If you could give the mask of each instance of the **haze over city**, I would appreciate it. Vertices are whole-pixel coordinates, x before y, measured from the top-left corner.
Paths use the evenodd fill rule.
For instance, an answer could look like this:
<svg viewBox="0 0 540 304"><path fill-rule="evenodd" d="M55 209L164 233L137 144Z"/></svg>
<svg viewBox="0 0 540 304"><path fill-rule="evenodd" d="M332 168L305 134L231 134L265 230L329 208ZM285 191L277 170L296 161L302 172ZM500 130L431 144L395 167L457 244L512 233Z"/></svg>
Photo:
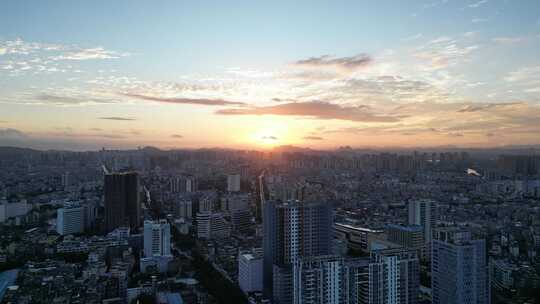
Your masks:
<svg viewBox="0 0 540 304"><path fill-rule="evenodd" d="M357 1L330 2L318 1L271 2L234 1L196 2L172 1L161 3L130 1L49 2L5 1L0 6L0 145L50 149L80 150L105 148L131 148L148 145L164 148L222 147L259 149L287 145L326 149L342 146L361 147L493 147L507 145L536 145L540 143L540 58L540 2L491 0L467 1L381 1L376 4Z"/></svg>

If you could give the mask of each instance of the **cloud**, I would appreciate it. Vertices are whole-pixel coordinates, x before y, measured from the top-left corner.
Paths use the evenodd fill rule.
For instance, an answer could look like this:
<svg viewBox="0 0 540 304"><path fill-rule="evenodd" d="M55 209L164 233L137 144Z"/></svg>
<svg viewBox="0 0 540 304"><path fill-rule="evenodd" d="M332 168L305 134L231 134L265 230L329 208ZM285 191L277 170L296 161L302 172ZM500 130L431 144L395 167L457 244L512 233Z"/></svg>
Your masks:
<svg viewBox="0 0 540 304"><path fill-rule="evenodd" d="M492 41L497 43L510 45L515 44L517 44L525 41L525 38L523 37L495 37L497 38L493 38Z"/></svg>
<svg viewBox="0 0 540 304"><path fill-rule="evenodd" d="M135 121L136 119L137 118L125 117L98 117L98 119L105 120L123 121Z"/></svg>
<svg viewBox="0 0 540 304"><path fill-rule="evenodd" d="M16 139L14 140L21 139L26 139L28 136L23 132L19 130L11 128L6 128L8 129L0 129L0 139L7 139L11 140Z"/></svg>
<svg viewBox="0 0 540 304"><path fill-rule="evenodd" d="M469 4L468 7L471 8L477 8L489 2L487 1L489 0L480 0L480 1L473 3Z"/></svg>
<svg viewBox="0 0 540 304"><path fill-rule="evenodd" d="M485 85L487 83L483 82L471 82L464 85L469 88L473 88Z"/></svg>
<svg viewBox="0 0 540 304"><path fill-rule="evenodd" d="M73 128L69 127L57 127L53 129L60 131L61 131L65 133L71 133L73 132Z"/></svg>
<svg viewBox="0 0 540 304"><path fill-rule="evenodd" d="M91 139L95 138L116 139L125 139L129 137L125 134L113 133L83 133L75 132L69 128L54 128L61 132L56 132L50 133L40 134L39 138L44 137L69 138L84 139L90 138ZM37 139L37 136L34 136L34 139ZM96 131L91 129L90 129L92 131ZM126 133L131 133L130 131Z"/></svg>
<svg viewBox="0 0 540 304"><path fill-rule="evenodd" d="M533 66L529 67L524 67L519 69L515 71L510 72L507 77L503 78L507 81L510 82L518 82L532 79L533 78L540 78L540 66Z"/></svg>
<svg viewBox="0 0 540 304"><path fill-rule="evenodd" d="M422 124L416 124L410 125L401 123L396 125L384 125L365 127L345 127L334 129L330 129L323 132L326 134L356 134L373 135L396 134L408 136L422 134L438 134L441 132L434 128L429 128Z"/></svg>
<svg viewBox="0 0 540 304"><path fill-rule="evenodd" d="M315 136L306 136L302 138L305 140L324 140L324 138L323 137Z"/></svg>
<svg viewBox="0 0 540 304"><path fill-rule="evenodd" d="M280 76L285 79L296 80L319 81L326 81L335 79L341 76L337 73L328 71L312 70L307 71L299 71L283 73Z"/></svg>
<svg viewBox="0 0 540 304"><path fill-rule="evenodd" d="M389 111L395 115L409 115L409 118L401 120L399 123L368 126L356 126L332 128L322 132L331 136L335 134L350 134L362 136L379 142L393 138L394 142L401 136L417 136L418 140L435 141L448 141L453 137L463 143L486 143L486 133L500 134L512 139L512 142L537 142L540 138L537 134L540 130L538 119L540 115L540 106L532 105L525 102L509 102L496 104L474 103L461 103L453 102L449 103L423 102L416 105L409 104Z"/></svg>
<svg viewBox="0 0 540 304"><path fill-rule="evenodd" d="M448 2L448 0L443 0L441 1L437 1L429 3L424 4L422 7L424 10L427 9L433 8L444 4Z"/></svg>
<svg viewBox="0 0 540 304"><path fill-rule="evenodd" d="M353 97L358 98L362 92L367 92L373 95L385 95L394 99L406 99L413 96L434 93L434 87L428 83L423 81L405 79L398 76L387 75L371 79L351 79L344 82L344 87L342 87L341 92L347 92L353 94Z"/></svg>
<svg viewBox="0 0 540 304"><path fill-rule="evenodd" d="M514 87L518 87L526 93L537 93L540 86L540 66L531 66L527 67L523 67L509 73L504 78L505 81L510 83Z"/></svg>
<svg viewBox="0 0 540 304"><path fill-rule="evenodd" d="M106 49L103 47L92 47L88 48L75 45L65 45L25 41L21 39L11 40L0 40L0 56L6 57L6 60L1 60L0 67L0 73L5 73L11 76L18 76L31 73L32 74L66 73L69 72L77 73L82 71L72 64L65 61L101 60L106 59L113 59L130 56L128 52L120 52Z"/></svg>
<svg viewBox="0 0 540 304"><path fill-rule="evenodd" d="M29 42L19 38L15 40L0 40L0 55L29 55L46 52L47 54L54 54L46 59L38 58L33 58L34 62L41 62L47 60L78 60L101 59L113 59L131 55L128 53L109 50L102 47L85 48L74 45L65 45L35 42Z"/></svg>
<svg viewBox="0 0 540 304"><path fill-rule="evenodd" d="M458 110L457 112L463 113L470 112L475 112L487 110L497 108L508 107L515 106L524 105L524 103L518 102L512 102L510 103L500 103L486 104L482 104L468 105Z"/></svg>
<svg viewBox="0 0 540 304"><path fill-rule="evenodd" d="M240 109L226 109L218 110L215 114L226 115L268 115L291 116L302 116L324 120L341 120L363 122L394 122L399 121L401 117L371 114L367 106L344 106L321 101L307 102L287 103L271 106L255 107Z"/></svg>
<svg viewBox="0 0 540 304"><path fill-rule="evenodd" d="M432 40L425 44L417 48L416 57L423 59L428 60L430 64L426 69L428 71L432 71L446 68L450 66L454 66L463 61L466 57L479 48L479 45L461 45L457 40L450 37L443 36Z"/></svg>
<svg viewBox="0 0 540 304"><path fill-rule="evenodd" d="M167 103L180 104L202 105L207 106L213 106L242 105L246 104L242 102L229 101L220 99L190 98L186 98L180 97L176 98L158 97L142 95L138 94L125 93L121 95L133 98L151 101Z"/></svg>
<svg viewBox="0 0 540 304"><path fill-rule="evenodd" d="M266 140L272 140L276 141L274 140L279 140L279 138L275 136L265 136L261 137L261 139Z"/></svg>
<svg viewBox="0 0 540 304"><path fill-rule="evenodd" d="M311 58L296 61L294 64L299 67L312 68L326 68L331 67L339 70L350 71L354 71L365 67L369 65L373 62L373 59L369 56L365 54L359 54L354 56L348 57L334 57L329 55L325 55L317 57L309 57Z"/></svg>
<svg viewBox="0 0 540 304"><path fill-rule="evenodd" d="M413 41L417 40L423 37L423 34L421 33L417 33L417 34L403 38L401 40L406 42Z"/></svg>
<svg viewBox="0 0 540 304"><path fill-rule="evenodd" d="M525 89L524 92L529 93L540 93L540 87L537 87L533 88Z"/></svg>
<svg viewBox="0 0 540 304"><path fill-rule="evenodd" d="M343 104L347 103L356 104L360 101L364 104L377 108L382 108L389 105L404 104L415 102L433 100L444 101L448 99L448 95L446 91L434 86L427 82L416 80L410 80L399 76L391 75L369 78L358 78L343 80L319 91L311 96L309 96L309 100L313 100L334 101Z"/></svg>
<svg viewBox="0 0 540 304"><path fill-rule="evenodd" d="M370 128L354 127L343 127L341 128L324 130L324 132L322 133L328 134L343 133L347 133L356 134L361 132L367 129L371 129Z"/></svg>
<svg viewBox="0 0 540 304"><path fill-rule="evenodd" d="M126 136L115 134L94 134L89 136L92 137L105 138L110 139L123 139L127 138Z"/></svg>
<svg viewBox="0 0 540 304"><path fill-rule="evenodd" d="M481 23L489 21L489 19L487 18L474 18L470 21L473 23Z"/></svg>
<svg viewBox="0 0 540 304"><path fill-rule="evenodd" d="M183 136L179 134L172 134L171 137L174 138L178 138L176 139L183 138Z"/></svg>
<svg viewBox="0 0 540 304"><path fill-rule="evenodd" d="M499 134L520 134L529 132L531 136L536 132L540 131L538 123L538 117L540 117L540 107L523 102L506 102L508 103L488 104L474 103L457 111L461 117L453 115L452 113L446 112L440 113L432 118L432 120L425 125L438 127L444 132L466 132L467 134L474 133L482 136L488 131L492 133L496 132Z"/></svg>
<svg viewBox="0 0 540 304"><path fill-rule="evenodd" d="M88 130L93 131L95 131L100 132L104 130L100 128L91 128Z"/></svg>
<svg viewBox="0 0 540 304"><path fill-rule="evenodd" d="M135 149L139 146L151 145L153 146L170 147L174 142L165 138L132 136L128 130L106 133L108 132L92 132L93 130L89 130L85 132L66 132L58 131L53 128L52 132L43 132L35 131L28 133L12 129L0 129L0 145L9 146L26 147L44 150L51 149L86 151L100 149L103 147L114 149Z"/></svg>
<svg viewBox="0 0 540 304"><path fill-rule="evenodd" d="M56 56L50 57L51 60L84 60L105 59L115 59L131 55L128 53L123 53L104 49L103 47L97 47L95 48L79 49L70 51L60 55Z"/></svg>
<svg viewBox="0 0 540 304"><path fill-rule="evenodd" d="M26 102L56 105L103 104L113 103L150 104L154 102L215 106L219 115L278 115L292 119L317 119L330 130L350 126L357 128L347 130L351 132L361 130L358 134L368 137L385 132L394 136L419 134L420 139L437 137L442 141L451 142L450 133L462 133L466 140L474 140L470 132L475 132L486 141L485 132L492 132L497 134L530 130L534 123L532 107L515 103L493 106L488 103L472 102L479 97L495 91L498 95L494 101L501 103L511 87L514 92L508 101L524 100L530 104L535 104L540 84L524 86L538 78L533 66L521 69L510 68L511 73L492 76L508 82L494 87L467 73L468 63L477 58L475 51L479 46L471 45L480 40L468 38L474 34L461 31L453 37L441 37L431 40L423 38L418 41L420 48L409 47L401 52L378 54L372 58L360 56L356 63L349 57L324 56L308 58L289 65L272 74L273 79L260 79L270 75L257 71L243 71L235 69L203 79L190 75L182 77L182 83L158 81L154 82L137 79L113 79L107 75L108 71L94 75L79 74L81 85L74 87L74 91L63 91L61 87L46 89L30 88L25 98L11 98L12 102ZM115 115L136 117L103 117L100 119L127 120L144 118L127 111L123 113L104 111L93 116ZM318 134L326 139L335 139L323 131L307 132L305 140L317 140ZM128 129L135 124L117 122L125 127L120 134L136 139ZM173 143L185 143L171 134L182 130L171 130L165 136ZM293 76L304 79L332 80L328 81L294 81ZM340 140L359 139L352 134L343 136ZM56 64L80 64L76 62L56 61ZM87 126L87 133L99 133L98 129L89 131ZM0 62L16 66L5 61L0 55ZM291 75L289 79L278 76L286 74ZM373 126L385 126L377 129L365 128ZM471 92L469 88L484 86ZM18 69L26 68L26 64L20 64ZM30 65L31 57L23 61ZM456 68L443 69L454 65L460 65ZM64 55L74 53L63 50Z"/></svg>
<svg viewBox="0 0 540 304"><path fill-rule="evenodd" d="M19 38L15 40L0 40L0 55L9 55L13 54L18 55L29 55L37 52L44 51L60 51L65 49L65 46L60 45L56 44L52 44L33 42L28 42Z"/></svg>
<svg viewBox="0 0 540 304"><path fill-rule="evenodd" d="M239 77L257 79L264 78L268 78L273 76L273 73L271 72L255 70L245 70L237 67L235 68L230 68L226 70L226 73L234 75Z"/></svg>
<svg viewBox="0 0 540 304"><path fill-rule="evenodd" d="M94 96L86 96L83 94L79 94L71 92L65 95L58 95L47 93L41 93L34 96L30 103L38 103L45 102L49 104L64 106L69 105L79 105L102 104L107 104L116 103L117 101L112 99Z"/></svg>
<svg viewBox="0 0 540 304"><path fill-rule="evenodd" d="M279 102L293 102L296 100L289 98L279 98L275 97L277 98L272 98L272 101Z"/></svg>

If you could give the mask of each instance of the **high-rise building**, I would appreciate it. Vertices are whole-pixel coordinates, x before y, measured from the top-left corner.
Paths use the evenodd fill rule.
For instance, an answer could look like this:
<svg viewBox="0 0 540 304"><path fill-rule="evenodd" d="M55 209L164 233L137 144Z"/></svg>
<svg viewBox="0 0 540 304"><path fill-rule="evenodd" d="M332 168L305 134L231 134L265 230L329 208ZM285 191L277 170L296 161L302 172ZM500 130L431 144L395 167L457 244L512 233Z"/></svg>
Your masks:
<svg viewBox="0 0 540 304"><path fill-rule="evenodd" d="M236 192L240 191L240 183L241 179L239 174L229 174L227 177L227 191L232 192Z"/></svg>
<svg viewBox="0 0 540 304"><path fill-rule="evenodd" d="M309 257L321 255L327 255L331 254L333 213L331 205L326 203L306 203L295 201L285 202L269 201L264 204L264 235L263 239L264 253L264 290L267 297L272 297L274 303L293 303L293 293L292 268L294 260L299 257Z"/></svg>
<svg viewBox="0 0 540 304"><path fill-rule="evenodd" d="M358 259L348 259L346 264L347 266L348 299L347 304L369 304L369 265L370 261L369 258L360 258Z"/></svg>
<svg viewBox="0 0 540 304"><path fill-rule="evenodd" d="M238 262L238 280L240 288L246 293L260 291L262 291L263 285L263 263L262 254L251 253L243 253L239 255Z"/></svg>
<svg viewBox="0 0 540 304"><path fill-rule="evenodd" d="M437 210L435 201L426 199L421 199L419 200L414 200L409 202L408 207L408 225L417 225L422 226L424 237L424 242L428 244L431 240L432 229L436 226L436 210Z"/></svg>
<svg viewBox="0 0 540 304"><path fill-rule="evenodd" d="M192 218L193 210L193 204L191 200L185 199L187 200L182 200L176 203L176 215L181 218L190 219Z"/></svg>
<svg viewBox="0 0 540 304"><path fill-rule="evenodd" d="M120 173L109 173L105 174L104 190L105 198L105 221L107 230L111 231L120 226L126 226L134 230L138 228L140 224L140 219L139 176L136 172L124 172Z"/></svg>
<svg viewBox="0 0 540 304"><path fill-rule="evenodd" d="M171 177L169 181L169 191L173 193L180 193L185 192L185 184L183 184L183 181L181 177Z"/></svg>
<svg viewBox="0 0 540 304"><path fill-rule="evenodd" d="M365 259L360 259L346 260L342 257L329 255L295 259L293 270L293 281L294 287L293 304L347 304L368 303L367 291L369 282L368 279L369 260Z"/></svg>
<svg viewBox="0 0 540 304"><path fill-rule="evenodd" d="M418 256L416 251L400 248L395 249L389 249L377 251L373 251L371 255L371 261L369 265L369 304L413 304L418 303L419 298L420 276L420 269Z"/></svg>
<svg viewBox="0 0 540 304"><path fill-rule="evenodd" d="M420 251L424 245L424 241L423 228L418 225L410 225L406 226L393 224L388 224L387 229L388 241L398 244L408 249L412 249Z"/></svg>
<svg viewBox="0 0 540 304"><path fill-rule="evenodd" d="M64 207L57 210L57 232L61 235L65 235L78 233L82 233L85 228L85 217L84 208L76 204L65 204Z"/></svg>
<svg viewBox="0 0 540 304"><path fill-rule="evenodd" d="M70 177L70 173L68 172L66 172L61 175L61 183L62 187L66 188L66 187L70 186L71 182Z"/></svg>
<svg viewBox="0 0 540 304"><path fill-rule="evenodd" d="M116 284L115 284L116 294L120 300L125 298L127 293L128 279L129 276L127 266L121 265L115 265L111 267L110 271L111 277Z"/></svg>
<svg viewBox="0 0 540 304"><path fill-rule="evenodd" d="M370 250L370 244L372 239L381 239L384 233L384 229L376 229L347 224L341 223L334 223L334 228L335 236L345 242L348 248L358 251L362 251L366 252Z"/></svg>
<svg viewBox="0 0 540 304"><path fill-rule="evenodd" d="M166 220L162 220L158 221L144 221L144 251L145 257L162 256L167 256L171 255L171 245L170 226Z"/></svg>
<svg viewBox="0 0 540 304"><path fill-rule="evenodd" d="M208 211L204 211L202 212L198 212L196 216L197 230L197 237L201 239L210 239L211 231L211 223L212 213Z"/></svg>
<svg viewBox="0 0 540 304"><path fill-rule="evenodd" d="M249 208L249 204L250 196L246 194L228 194L230 195L225 195L221 197L221 205L220 207L221 211L226 212L231 212L235 210L248 210Z"/></svg>
<svg viewBox="0 0 540 304"><path fill-rule="evenodd" d="M190 175L185 177L185 188L187 193L196 192L198 189L198 184L197 179L193 176Z"/></svg>
<svg viewBox="0 0 540 304"><path fill-rule="evenodd" d="M211 212L215 210L214 206L218 199L217 194L218 193L212 192L208 192L206 193L205 193L199 198L198 203L198 208L197 212Z"/></svg>
<svg viewBox="0 0 540 304"><path fill-rule="evenodd" d="M540 155L500 155L497 161L498 165L498 169L503 173L509 175L534 175L540 173Z"/></svg>
<svg viewBox="0 0 540 304"><path fill-rule="evenodd" d="M235 231L243 232L249 230L249 229L252 225L252 215L250 210L234 210L229 214L231 214L231 218L232 226Z"/></svg>
<svg viewBox="0 0 540 304"><path fill-rule="evenodd" d="M169 183L170 187L170 191L174 193L189 193L197 191L197 181L195 177L190 175L186 176L179 176L173 177L171 178Z"/></svg>
<svg viewBox="0 0 540 304"><path fill-rule="evenodd" d="M231 230L231 226L229 222L225 219L221 213L214 213L206 211L197 213L196 219L197 225L197 237L203 239L217 239L224 238L230 236Z"/></svg>
<svg viewBox="0 0 540 304"><path fill-rule="evenodd" d="M488 282L488 268L486 260L485 239L474 239L469 231L455 227L444 228L436 229L433 236L432 245L431 282L432 286L432 303L437 304L456 304L460 303L471 304L485 304L490 303L490 288Z"/></svg>
<svg viewBox="0 0 540 304"><path fill-rule="evenodd" d="M88 202L80 206L83 208L84 225L84 229L88 229L92 227L98 215L98 209L95 202Z"/></svg>

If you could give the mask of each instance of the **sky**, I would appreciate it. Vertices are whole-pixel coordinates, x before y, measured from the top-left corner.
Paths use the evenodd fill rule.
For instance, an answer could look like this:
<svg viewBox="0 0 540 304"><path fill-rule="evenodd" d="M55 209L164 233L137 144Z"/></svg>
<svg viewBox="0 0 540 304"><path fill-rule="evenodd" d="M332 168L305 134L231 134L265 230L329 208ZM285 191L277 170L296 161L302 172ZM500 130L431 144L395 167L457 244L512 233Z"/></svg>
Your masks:
<svg viewBox="0 0 540 304"><path fill-rule="evenodd" d="M149 145L165 148L227 147L256 149L287 145L326 149L342 146L383 148L392 147L487 147L540 144L540 0L317 1L84 1L0 1L0 144L46 149L71 149L130 148Z"/></svg>

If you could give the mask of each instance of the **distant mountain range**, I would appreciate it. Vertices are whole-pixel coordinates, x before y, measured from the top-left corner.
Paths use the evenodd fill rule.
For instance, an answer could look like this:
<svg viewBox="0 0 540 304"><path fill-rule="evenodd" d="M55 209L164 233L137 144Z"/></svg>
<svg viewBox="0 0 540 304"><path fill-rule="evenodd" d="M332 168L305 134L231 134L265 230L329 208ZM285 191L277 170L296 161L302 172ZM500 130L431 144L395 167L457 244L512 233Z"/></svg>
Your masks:
<svg viewBox="0 0 540 304"><path fill-rule="evenodd" d="M466 151L472 153L493 153L502 154L506 153L511 154L533 154L540 153L540 143L533 145L512 145L489 148L474 148L450 146L421 147L415 148L391 147L382 148L376 147L355 148L348 146L339 147L335 149L323 150L318 150L307 147L288 145L278 146L268 151L277 152L323 153L328 152L333 152L351 154L382 153L380 152L408 153L413 151L424 152L451 152ZM42 150L11 146L0 146L0 158L7 159L23 155L34 154L38 154L44 152L80 152L82 151L64 150ZM160 153L171 151L222 151L245 150L247 149L237 149L213 147L214 148L186 149L177 149L169 150L151 146L146 146L138 149L119 149L114 151L140 151L151 154ZM100 150L89 150L86 152L97 152Z"/></svg>

